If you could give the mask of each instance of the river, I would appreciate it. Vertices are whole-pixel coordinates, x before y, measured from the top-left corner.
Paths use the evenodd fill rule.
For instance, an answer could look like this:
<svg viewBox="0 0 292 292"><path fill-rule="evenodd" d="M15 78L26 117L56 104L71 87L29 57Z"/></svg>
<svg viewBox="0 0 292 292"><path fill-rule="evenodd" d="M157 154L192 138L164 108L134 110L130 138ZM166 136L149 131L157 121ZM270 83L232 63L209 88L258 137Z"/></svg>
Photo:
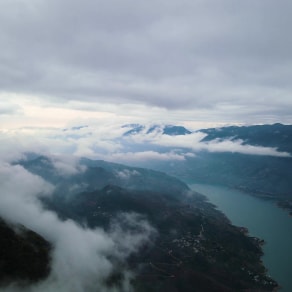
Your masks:
<svg viewBox="0 0 292 292"><path fill-rule="evenodd" d="M265 266L268 270L268 274L279 283L282 288L281 292L292 292L292 219L287 212L277 207L273 202L260 199L237 190L221 186L202 184L189 184L192 189L206 196L210 202L217 206L229 219L234 225L247 227L251 236L255 236L265 240L266 243L263 247L264 255L262 259Z"/></svg>

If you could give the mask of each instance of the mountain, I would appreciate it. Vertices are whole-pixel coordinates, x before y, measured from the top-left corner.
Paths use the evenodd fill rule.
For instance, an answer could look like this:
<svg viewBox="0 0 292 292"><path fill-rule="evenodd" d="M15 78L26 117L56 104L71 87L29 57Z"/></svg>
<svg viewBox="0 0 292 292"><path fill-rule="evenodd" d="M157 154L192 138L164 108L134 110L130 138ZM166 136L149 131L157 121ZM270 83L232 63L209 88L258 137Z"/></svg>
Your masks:
<svg viewBox="0 0 292 292"><path fill-rule="evenodd" d="M23 226L19 226L8 224L0 218L0 289L3 284L15 282L19 282L27 284L42 280L47 277L50 271L50 257L51 245L37 233L27 229Z"/></svg>
<svg viewBox="0 0 292 292"><path fill-rule="evenodd" d="M166 125L163 130L163 134L168 135L174 136L183 135L187 135L193 133L182 126L176 126Z"/></svg>
<svg viewBox="0 0 292 292"><path fill-rule="evenodd" d="M154 125L148 126L137 124L127 124L129 125L124 125L123 128L129 128L129 130L122 135L127 136L139 134L145 132L145 134L149 134L157 132L162 134L165 135L173 136L186 135L193 133L182 126L170 125Z"/></svg>
<svg viewBox="0 0 292 292"><path fill-rule="evenodd" d="M186 157L184 161L169 162L157 161L153 163L153 168L166 172L171 175L179 178L188 183L198 183L217 184L239 189L247 191L259 197L273 198L276 200L292 200L291 188L292 186L292 158L272 157L253 155L246 155L238 153L229 153L231 152L220 153L200 152L194 157Z"/></svg>
<svg viewBox="0 0 292 292"><path fill-rule="evenodd" d="M218 211L199 194L191 191L184 183L175 178L153 170L131 167L119 164L82 159L79 164L86 167L83 171L69 176L60 176L52 160L47 157L40 157L31 161L22 162L23 166L30 171L40 175L58 186L53 196L42 198L44 207L55 212L64 220L70 219L90 228L102 228L107 232L111 232L113 222L117 221L121 224L125 235L135 227L123 222L123 214L139 216L149 223L156 231L149 242L144 244L137 252L131 255L122 268L132 270L135 274L135 278L131 281L134 291L185 291L208 291L238 291L252 289L256 291L271 291L278 285L266 275L266 271L261 261L262 252L260 240L247 235L245 229L232 226L226 217ZM116 274L108 280L108 285L119 285L121 275L117 269ZM71 191L73 184L82 186Z"/></svg>
<svg viewBox="0 0 292 292"><path fill-rule="evenodd" d="M178 179L161 172L143 168L126 166L121 164L112 163L101 160L93 160L82 158L79 163L79 171L70 175L62 175L56 168L57 163L54 160L44 156L40 156L34 159L19 162L22 166L32 173L36 174L48 181L56 185L58 192L60 189L72 192L75 186L75 192L87 190L89 191L102 188L109 184L111 184L130 189L155 191L164 192L177 192L188 191L188 186Z"/></svg>
<svg viewBox="0 0 292 292"><path fill-rule="evenodd" d="M253 152L245 153L236 152L226 144L226 152L224 149L208 151L208 147L192 151L188 150L194 154L185 156L184 159L176 160L166 160L146 161L140 162L141 166L148 167L165 172L186 182L191 183L197 183L218 184L242 190L253 194L259 197L273 199L278 202L281 206L286 208L292 212L292 158L287 155L284 157L278 156L253 154ZM215 147L219 142L230 141L236 142L240 139L242 147L247 149L251 146L269 147L274 148L280 151L292 154L292 125L273 124L275 125L235 126L216 128L204 129L196 131L207 135L199 142L202 145L212 142ZM158 152L165 153L174 150L172 147L164 148L160 147ZM182 148L176 147L175 150L178 154L186 151ZM235 148L239 145L235 143Z"/></svg>

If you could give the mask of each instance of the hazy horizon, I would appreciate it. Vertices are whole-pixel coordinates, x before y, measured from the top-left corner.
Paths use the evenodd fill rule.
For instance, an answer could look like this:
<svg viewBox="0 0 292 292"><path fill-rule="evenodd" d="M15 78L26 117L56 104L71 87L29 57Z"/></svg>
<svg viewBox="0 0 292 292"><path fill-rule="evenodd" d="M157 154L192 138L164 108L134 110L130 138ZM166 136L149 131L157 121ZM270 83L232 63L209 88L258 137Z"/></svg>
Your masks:
<svg viewBox="0 0 292 292"><path fill-rule="evenodd" d="M225 0L219 2L210 0L182 1L177 0L139 3L133 0L119 1L33 1L2 0L0 6L0 122L2 130L27 127L66 127L70 125L87 124L92 121L112 123L149 122L180 124L195 128L229 124L271 124L277 122L291 124L292 92L291 78L292 74L292 43L290 35L291 20L290 13L292 6L291 1L251 1L237 2Z"/></svg>

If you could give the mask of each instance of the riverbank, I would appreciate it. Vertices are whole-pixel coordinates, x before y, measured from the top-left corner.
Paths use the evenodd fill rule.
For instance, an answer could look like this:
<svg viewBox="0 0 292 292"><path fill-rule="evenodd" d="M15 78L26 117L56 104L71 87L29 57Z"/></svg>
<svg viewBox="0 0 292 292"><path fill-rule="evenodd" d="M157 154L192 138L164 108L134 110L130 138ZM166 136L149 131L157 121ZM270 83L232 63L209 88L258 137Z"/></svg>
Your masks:
<svg viewBox="0 0 292 292"><path fill-rule="evenodd" d="M231 189L227 187L204 184L189 184L192 189L206 196L210 202L217 206L219 210L225 214L234 225L248 228L249 234L252 236L263 239L266 243L262 246L264 253L262 259L265 266L268 270L268 272L283 288L279 291L284 292L288 292L292 291L292 281L289 274L292 268L292 252L291 254L292 238L291 232L292 228L292 221L287 212L279 208L271 200L264 200L242 191Z"/></svg>
<svg viewBox="0 0 292 292"><path fill-rule="evenodd" d="M243 186L235 187L230 186L230 189L236 189L245 193L256 197L261 199L268 200L272 201L276 205L289 213L290 217L292 216L292 199L291 199L287 197L282 197L273 193L264 192L257 190L249 189Z"/></svg>

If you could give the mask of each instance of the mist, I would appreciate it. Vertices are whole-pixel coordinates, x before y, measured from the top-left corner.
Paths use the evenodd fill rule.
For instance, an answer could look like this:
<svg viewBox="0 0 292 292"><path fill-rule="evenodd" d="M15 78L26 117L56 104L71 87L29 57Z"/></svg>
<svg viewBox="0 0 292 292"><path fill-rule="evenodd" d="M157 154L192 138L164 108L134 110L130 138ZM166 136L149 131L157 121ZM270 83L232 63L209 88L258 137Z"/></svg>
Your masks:
<svg viewBox="0 0 292 292"><path fill-rule="evenodd" d="M93 123L83 127L74 127L63 129L39 129L29 130L19 129L14 131L2 132L0 136L0 159L7 161L11 161L18 156L18 159L22 158L24 152L32 152L45 155L49 157L60 175L65 176L84 171L78 164L78 157L85 157L93 159L101 159L111 161L124 163L131 162L155 161L182 160L189 156L194 156L201 151L216 152L226 152L239 153L247 155L273 156L276 157L290 157L290 153L280 151L276 148L250 145L240 139L234 140L233 138L222 140L203 141L207 134L197 131L187 135L180 135L179 139L175 136L165 135L159 127L154 131L150 133L148 131L152 124L146 125L144 130L133 135L127 136L124 135L128 129L119 124L97 124Z"/></svg>
<svg viewBox="0 0 292 292"><path fill-rule="evenodd" d="M2 163L0 167L0 183L1 187L0 200L0 215L8 222L15 224L21 224L39 234L52 244L53 248L51 256L51 273L47 279L35 285L27 286L20 286L17 282L0 290L8 292L66 291L78 292L93 291L132 291L130 282L135 275L132 271L128 270L125 261L129 255L138 251L141 246L149 241L155 232L146 219L136 214L120 214L118 218L114 219L111 224L111 228L107 232L101 228L89 229L86 225L82 226L71 220L62 221L52 212L44 209L39 199L43 196L51 196L55 187L41 178L28 172L22 166ZM106 283L110 276L117 272L121 274L121 284L111 287Z"/></svg>

